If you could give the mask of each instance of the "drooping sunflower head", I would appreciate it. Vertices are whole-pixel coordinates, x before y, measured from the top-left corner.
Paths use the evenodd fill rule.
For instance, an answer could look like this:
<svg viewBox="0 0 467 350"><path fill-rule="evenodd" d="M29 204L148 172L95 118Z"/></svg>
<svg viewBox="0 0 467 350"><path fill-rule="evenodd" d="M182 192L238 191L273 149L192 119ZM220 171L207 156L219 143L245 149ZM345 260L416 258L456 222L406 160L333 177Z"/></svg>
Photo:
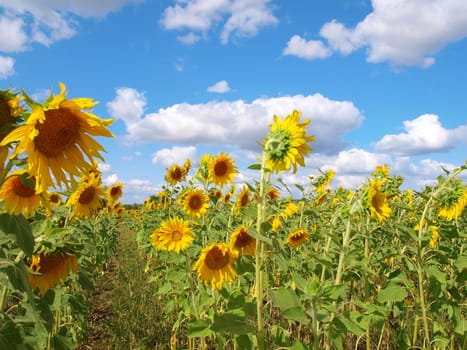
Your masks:
<svg viewBox="0 0 467 350"><path fill-rule="evenodd" d="M336 171L332 170L332 169L321 173L323 174L317 178L312 184L315 186L315 190L317 194L319 194L326 189L333 179Z"/></svg>
<svg viewBox="0 0 467 350"><path fill-rule="evenodd" d="M277 188L271 187L273 188L269 188L267 192L267 196L270 200L275 201L277 201L279 198L280 194Z"/></svg>
<svg viewBox="0 0 467 350"><path fill-rule="evenodd" d="M177 217L175 217L161 223L160 227L155 230L151 236L151 242L155 249L170 251L177 253L186 249L189 247L194 239L194 235L187 221Z"/></svg>
<svg viewBox="0 0 467 350"><path fill-rule="evenodd" d="M12 131L1 141L0 145L4 146L13 142L17 142L12 158L24 152L27 152L28 171L37 178L36 187L37 191L43 191L51 187L63 185L68 188L70 183L70 179L81 176L82 172L91 168L95 158L103 160L101 153L106 150L92 138L98 136L114 137L108 128L113 121L112 119L104 120L99 118L95 115L85 111L94 107L98 103L89 98L78 98L67 100L65 93L65 85L60 83L60 94L56 96L51 95L41 106L38 102L31 103L31 113L24 125L19 126Z"/></svg>
<svg viewBox="0 0 467 350"><path fill-rule="evenodd" d="M232 233L229 244L231 248L238 251L240 255L245 254L254 256L256 248L256 239L249 235L247 226L241 226L236 230Z"/></svg>
<svg viewBox="0 0 467 350"><path fill-rule="evenodd" d="M228 155L222 152L221 152L219 156L213 156L210 161L209 166L209 178L211 182L221 187L233 181L235 177L238 172L237 168L232 158Z"/></svg>
<svg viewBox="0 0 467 350"><path fill-rule="evenodd" d="M448 187L444 187L437 197L438 201L438 216L443 219L448 220L457 220L461 215L465 208L467 204L467 188L464 186L459 178L451 179L451 182Z"/></svg>
<svg viewBox="0 0 467 350"><path fill-rule="evenodd" d="M287 243L291 248L297 248L301 246L305 241L309 240L309 234L306 230L302 229L298 229L293 231L288 234Z"/></svg>
<svg viewBox="0 0 467 350"><path fill-rule="evenodd" d="M201 181L206 184L209 180L209 165L211 162L211 155L209 154L205 154L200 158L198 168L196 175L196 179L197 178Z"/></svg>
<svg viewBox="0 0 467 350"><path fill-rule="evenodd" d="M123 192L124 185L121 183L117 183L110 186L107 192L107 196L110 202L113 202L117 200L122 196Z"/></svg>
<svg viewBox="0 0 467 350"><path fill-rule="evenodd" d="M174 165L169 168L168 168L166 173L165 178L168 183L173 186L180 182L181 182L187 179L186 178L187 173L185 168L177 164L174 164Z"/></svg>
<svg viewBox="0 0 467 350"><path fill-rule="evenodd" d="M73 214L75 218L89 218L97 214L104 204L103 198L105 193L99 182L93 181L82 183L79 186L69 197L67 201L66 205L73 209Z"/></svg>
<svg viewBox="0 0 467 350"><path fill-rule="evenodd" d="M297 171L297 163L304 167L304 156L308 154L312 149L307 143L314 141L314 137L307 135L306 127L310 122L309 118L302 123L300 123L301 112L295 110L285 118L281 120L274 114L274 123L272 124L264 142L264 151L266 152L268 161L268 168L275 172L288 171L293 165L294 173Z"/></svg>
<svg viewBox="0 0 467 350"><path fill-rule="evenodd" d="M236 207L237 209L241 209L247 207L251 200L250 197L250 192L249 188L245 185L237 196L236 201Z"/></svg>
<svg viewBox="0 0 467 350"><path fill-rule="evenodd" d="M183 207L186 214L192 217L200 217L206 213L209 207L209 198L205 192L201 188L192 189L187 191L184 198L183 203Z"/></svg>
<svg viewBox="0 0 467 350"><path fill-rule="evenodd" d="M189 158L188 157L185 161L184 165L183 167L186 174L188 174L191 168L191 159Z"/></svg>
<svg viewBox="0 0 467 350"><path fill-rule="evenodd" d="M42 296L46 293L48 289L53 288L61 281L65 281L71 273L77 273L79 269L78 261L76 256L60 253L54 254L41 254L33 255L30 268L34 273L30 273L28 276L29 281L33 290L38 289L39 291L39 295Z"/></svg>
<svg viewBox="0 0 467 350"><path fill-rule="evenodd" d="M210 284L213 290L217 290L221 289L224 283L232 283L238 275L234 267L234 263L238 256L238 252L232 249L226 243L213 243L202 250L199 258L192 268L196 270L198 278L203 281L206 285Z"/></svg>
<svg viewBox="0 0 467 350"><path fill-rule="evenodd" d="M381 223L385 221L391 214L391 208L389 207L388 200L386 196L381 189L381 180L371 179L369 186L366 191L364 195L365 201L364 205L368 208L370 212L370 216L375 219Z"/></svg>
<svg viewBox="0 0 467 350"><path fill-rule="evenodd" d="M42 206L42 198L40 194L35 191L35 183L36 179L25 170L16 170L9 175L1 186L0 191L0 202L3 202L3 211L16 215L23 214L26 216L30 216Z"/></svg>

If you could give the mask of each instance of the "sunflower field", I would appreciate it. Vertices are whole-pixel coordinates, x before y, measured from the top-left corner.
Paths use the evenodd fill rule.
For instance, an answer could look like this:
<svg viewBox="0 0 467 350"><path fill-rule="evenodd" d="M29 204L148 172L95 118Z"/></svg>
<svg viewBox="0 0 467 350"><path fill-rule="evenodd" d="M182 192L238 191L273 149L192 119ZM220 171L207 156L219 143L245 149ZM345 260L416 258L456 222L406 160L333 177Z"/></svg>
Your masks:
<svg viewBox="0 0 467 350"><path fill-rule="evenodd" d="M148 310L157 306L158 315L133 326L160 330L150 339L141 339L127 347L115 342L108 349L429 349L466 349L467 241L467 186L460 177L467 168L467 162L439 177L436 185L417 190L404 189L404 180L385 165L378 166L367 180L352 190L332 186L334 170L320 171L318 176L309 176L309 186L288 186L280 177L305 166L305 156L312 156L313 125L296 110L285 116L275 116L268 132L260 143L263 155L250 169L257 172L256 181L244 183L237 182L238 168L228 153L207 154L197 160L188 159L167 169L162 189L137 206L124 206L120 200L125 187L122 183L103 186L98 164L104 150L95 137L115 137L109 130L112 120L104 120L90 112L96 102L89 98L67 98L65 85L60 84L60 93L40 103L33 100L23 91L0 90L0 349L78 349L89 335L89 300L102 279L110 275L111 264L115 264L130 286L122 299L141 299L130 281L138 276L128 272L128 261L117 254L123 234L127 246L134 250L145 292L144 300L137 300Z"/></svg>

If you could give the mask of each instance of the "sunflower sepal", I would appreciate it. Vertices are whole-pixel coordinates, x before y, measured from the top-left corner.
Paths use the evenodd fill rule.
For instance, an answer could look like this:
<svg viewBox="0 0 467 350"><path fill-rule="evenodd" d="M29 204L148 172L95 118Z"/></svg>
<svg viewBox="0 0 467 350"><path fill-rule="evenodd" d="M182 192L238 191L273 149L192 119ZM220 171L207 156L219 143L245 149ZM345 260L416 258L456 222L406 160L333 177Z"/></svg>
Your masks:
<svg viewBox="0 0 467 350"><path fill-rule="evenodd" d="M21 93L23 98L27 105L28 105L32 108L35 107L39 107L43 105L33 99L22 89L21 88ZM30 116L29 112L25 118L26 120Z"/></svg>

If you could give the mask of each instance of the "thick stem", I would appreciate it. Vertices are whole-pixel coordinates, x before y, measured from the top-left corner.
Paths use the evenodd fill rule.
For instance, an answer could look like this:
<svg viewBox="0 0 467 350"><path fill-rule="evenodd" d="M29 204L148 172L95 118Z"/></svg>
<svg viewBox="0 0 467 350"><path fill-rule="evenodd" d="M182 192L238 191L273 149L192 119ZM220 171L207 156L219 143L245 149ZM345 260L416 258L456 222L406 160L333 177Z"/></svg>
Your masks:
<svg viewBox="0 0 467 350"><path fill-rule="evenodd" d="M265 336L264 331L263 308L263 265L264 243L259 239L256 240L255 263L255 284L257 308L257 332L258 350L265 350ZM257 219L257 235L262 237L263 233L262 225L265 221L266 203L266 195L265 188L267 179L266 172L266 152L263 152L260 177Z"/></svg>

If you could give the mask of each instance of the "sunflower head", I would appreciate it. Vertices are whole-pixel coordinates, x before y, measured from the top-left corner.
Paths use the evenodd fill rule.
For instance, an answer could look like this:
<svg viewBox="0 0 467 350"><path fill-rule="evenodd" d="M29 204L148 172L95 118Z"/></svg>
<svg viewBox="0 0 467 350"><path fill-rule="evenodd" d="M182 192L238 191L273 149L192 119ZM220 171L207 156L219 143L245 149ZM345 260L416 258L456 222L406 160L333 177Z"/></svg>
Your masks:
<svg viewBox="0 0 467 350"><path fill-rule="evenodd" d="M194 189L188 190L184 196L183 203L183 207L186 214L192 217L200 217L206 213L209 207L209 198L207 194L201 189L197 188L198 189Z"/></svg>
<svg viewBox="0 0 467 350"><path fill-rule="evenodd" d="M35 211L41 207L42 203L42 197L35 190L35 185L36 179L25 170L17 170L10 173L0 188L0 202L3 202L3 211L16 215L23 214L26 216L31 216Z"/></svg>
<svg viewBox="0 0 467 350"><path fill-rule="evenodd" d="M236 230L232 233L229 244L231 248L238 251L240 255L245 254L254 256L256 249L256 239L249 235L247 226L241 226Z"/></svg>
<svg viewBox="0 0 467 350"><path fill-rule="evenodd" d="M322 175L312 182L313 186L315 186L315 190L317 194L319 194L326 189L333 179L335 174L335 171L331 169L331 170L324 172L322 172Z"/></svg>
<svg viewBox="0 0 467 350"><path fill-rule="evenodd" d="M288 234L287 243L291 248L297 248L301 246L305 241L309 240L309 234L306 230L302 229L298 229L293 231Z"/></svg>
<svg viewBox="0 0 467 350"><path fill-rule="evenodd" d="M222 187L222 186L233 181L238 171L233 159L226 154L221 152L219 156L214 156L212 157L208 167L209 173L209 178L211 182Z"/></svg>
<svg viewBox="0 0 467 350"><path fill-rule="evenodd" d="M307 143L314 141L314 137L306 135L306 128L310 121L308 118L304 123L300 123L301 113L295 110L283 120L274 115L274 122L271 126L264 143L264 151L266 152L268 161L268 168L275 172L288 171L293 165L294 173L297 171L297 163L304 167L304 155L307 155L312 149Z"/></svg>
<svg viewBox="0 0 467 350"><path fill-rule="evenodd" d="M60 281L65 281L71 273L77 273L79 269L78 261L76 256L60 253L47 255L41 254L33 255L30 268L34 273L30 273L28 276L29 281L33 290L37 288L39 291L39 295L42 296L46 293L48 289L55 287Z"/></svg>
<svg viewBox="0 0 467 350"><path fill-rule="evenodd" d="M29 99L25 100L30 104L31 112L24 125L19 126L14 129L0 142L1 147L13 142L17 143L11 157L15 157L25 152L27 156L28 171L37 178L36 189L41 192L51 187L64 185L69 188L70 180L81 176L82 172L93 167L93 162L96 158L103 159L100 153L106 150L94 140L94 136L114 137L108 129L113 120L103 120L86 111L92 108L97 103L88 98L78 98L67 100L65 93L65 85L60 83L60 94L56 96L51 95L42 105Z"/></svg>
<svg viewBox="0 0 467 350"><path fill-rule="evenodd" d="M122 196L123 192L124 185L121 183L116 183L118 184L114 184L109 188L107 193L109 201L112 202L116 201L118 199Z"/></svg>
<svg viewBox="0 0 467 350"><path fill-rule="evenodd" d="M155 230L151 236L151 242L154 248L161 250L171 251L178 253L188 248L194 239L194 235L187 221L177 217L175 217L161 223L160 227Z"/></svg>
<svg viewBox="0 0 467 350"><path fill-rule="evenodd" d="M438 216L443 219L448 220L455 220L460 217L464 209L467 204L467 188L464 186L459 178L451 179L449 186L443 188L440 192L437 198L438 200Z"/></svg>
<svg viewBox="0 0 467 350"><path fill-rule="evenodd" d="M49 204L53 206L59 206L62 202L62 196L57 192L50 192L52 193L48 193L47 198Z"/></svg>
<svg viewBox="0 0 467 350"><path fill-rule="evenodd" d="M381 187L382 185L381 180L371 179L370 183L367 189L364 194L364 205L370 212L371 217L382 223L391 215L391 208L389 207L388 200L385 194L382 192Z"/></svg>
<svg viewBox="0 0 467 350"><path fill-rule="evenodd" d="M186 168L179 165L175 163L172 167L168 168L166 173L165 178L168 183L173 186L182 181L186 180L186 177L187 173Z"/></svg>
<svg viewBox="0 0 467 350"><path fill-rule="evenodd" d="M238 252L232 249L226 243L213 243L202 250L199 258L193 266L193 270L197 271L198 278L203 281L206 285L210 284L212 289L215 290L221 289L224 283L232 283L238 275L234 268L234 263L238 256Z"/></svg>
<svg viewBox="0 0 467 350"><path fill-rule="evenodd" d="M103 203L104 191L97 180L94 181L84 182L69 196L66 205L73 209L73 213L75 218L89 218L97 214L102 207L103 209Z"/></svg>

